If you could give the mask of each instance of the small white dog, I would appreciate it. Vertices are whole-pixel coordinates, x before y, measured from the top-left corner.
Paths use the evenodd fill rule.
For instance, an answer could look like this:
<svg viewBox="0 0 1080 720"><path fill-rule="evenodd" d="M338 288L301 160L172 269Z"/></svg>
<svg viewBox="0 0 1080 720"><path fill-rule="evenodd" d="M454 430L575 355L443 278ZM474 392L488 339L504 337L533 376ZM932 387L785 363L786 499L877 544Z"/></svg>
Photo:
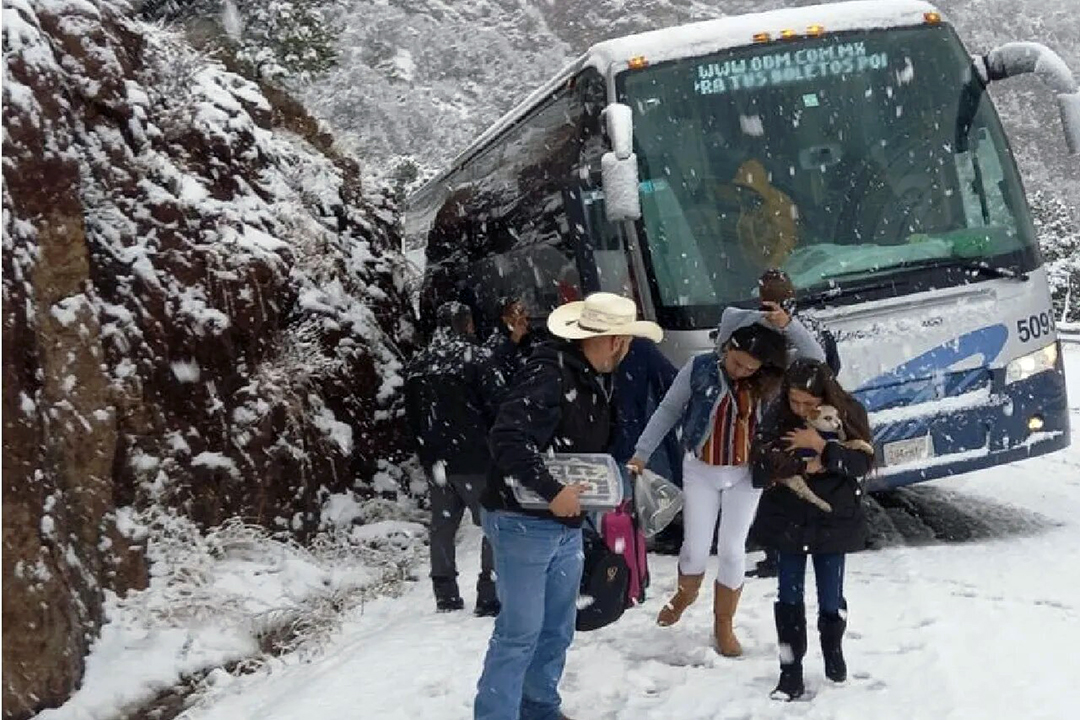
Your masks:
<svg viewBox="0 0 1080 720"><path fill-rule="evenodd" d="M810 425L820 433L825 439L839 442L847 448L867 453L873 456L874 450L870 444L862 440L846 440L842 422L838 410L830 405L820 405L814 417L810 419ZM776 481L789 489L802 499L814 505L825 512L832 512L832 506L811 490L804 477L796 475Z"/></svg>

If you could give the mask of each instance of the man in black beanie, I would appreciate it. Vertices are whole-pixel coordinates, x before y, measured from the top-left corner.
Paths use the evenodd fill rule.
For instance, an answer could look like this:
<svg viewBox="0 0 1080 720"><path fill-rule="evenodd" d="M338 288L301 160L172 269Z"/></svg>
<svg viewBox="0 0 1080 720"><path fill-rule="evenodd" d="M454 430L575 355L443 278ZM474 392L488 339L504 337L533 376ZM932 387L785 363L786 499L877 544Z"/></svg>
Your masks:
<svg viewBox="0 0 1080 720"><path fill-rule="evenodd" d="M501 381L492 375L489 352L475 343L473 318L468 307L460 302L447 302L437 309L437 327L428 346L413 359L406 370L405 397L407 419L416 440L418 454L429 480L431 512L430 540L431 574L437 609L440 613L464 608L457 581L455 536L466 508L476 525L480 524L479 503L491 462L486 435L494 417L493 398L498 394ZM500 611L494 585L492 548L485 538L482 544L481 571L477 584L476 615L493 617Z"/></svg>

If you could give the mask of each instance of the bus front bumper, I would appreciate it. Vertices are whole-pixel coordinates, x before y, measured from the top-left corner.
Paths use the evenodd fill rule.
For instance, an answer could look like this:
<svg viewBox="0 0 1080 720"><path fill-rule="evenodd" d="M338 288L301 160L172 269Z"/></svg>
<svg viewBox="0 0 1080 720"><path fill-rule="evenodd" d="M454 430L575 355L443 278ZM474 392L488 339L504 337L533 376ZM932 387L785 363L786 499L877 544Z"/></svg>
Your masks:
<svg viewBox="0 0 1080 720"><path fill-rule="evenodd" d="M949 399L937 405L927 404L925 413L919 413L919 406L880 413L873 423L878 454L877 467L866 480L867 491L881 490L964 473L1035 457L1065 448L1070 444L1069 415L1065 379L1059 352L1058 366L1054 369L1008 385L1004 383L1004 370L993 371L989 391L965 408L962 398ZM890 443L918 442L917 438L928 438L929 455L890 465L885 462Z"/></svg>

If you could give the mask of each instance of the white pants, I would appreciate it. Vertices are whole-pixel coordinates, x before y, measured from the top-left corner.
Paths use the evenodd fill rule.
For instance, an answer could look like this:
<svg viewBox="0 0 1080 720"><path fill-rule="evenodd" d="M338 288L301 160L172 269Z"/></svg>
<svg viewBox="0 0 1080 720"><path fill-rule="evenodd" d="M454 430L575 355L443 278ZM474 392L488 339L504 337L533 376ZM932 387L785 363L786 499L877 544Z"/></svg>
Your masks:
<svg viewBox="0 0 1080 720"><path fill-rule="evenodd" d="M685 575L697 575L705 572L718 515L720 522L717 545L719 566L717 581L728 588L737 589L743 585L745 572L745 544L763 490L752 487L750 466L712 466L688 454L683 463L684 518L684 537L679 560L679 570Z"/></svg>

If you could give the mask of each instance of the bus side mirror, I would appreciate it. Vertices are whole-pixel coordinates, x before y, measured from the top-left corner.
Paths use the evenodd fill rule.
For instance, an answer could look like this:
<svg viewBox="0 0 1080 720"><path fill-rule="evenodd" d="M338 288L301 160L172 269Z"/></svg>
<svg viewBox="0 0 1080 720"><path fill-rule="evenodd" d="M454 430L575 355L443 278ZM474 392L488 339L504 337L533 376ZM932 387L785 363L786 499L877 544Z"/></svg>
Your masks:
<svg viewBox="0 0 1080 720"><path fill-rule="evenodd" d="M1067 147L1072 155L1080 154L1080 91L1069 94L1059 94L1057 98Z"/></svg>
<svg viewBox="0 0 1080 720"><path fill-rule="evenodd" d="M635 220L641 217L638 168L636 155L633 151L633 129L632 112L629 106L618 103L612 103L603 110L603 118L612 149L601 157L601 172L605 201L606 218L611 222L620 222L626 220Z"/></svg>
<svg viewBox="0 0 1080 720"><path fill-rule="evenodd" d="M641 216L638 169L636 155L632 153L626 159L619 159L614 151L603 154L601 161L601 170L607 220L611 222L620 222L626 220L637 220Z"/></svg>
<svg viewBox="0 0 1080 720"><path fill-rule="evenodd" d="M603 117L607 134L613 151L618 159L628 159L633 151L633 126L632 111L629 106L619 103L611 103L603 110Z"/></svg>
<svg viewBox="0 0 1080 720"><path fill-rule="evenodd" d="M1080 88L1066 63L1053 51L1042 44L1031 42L1014 42L1004 44L984 56L983 60L987 81L994 81L1033 72L1056 94L1066 144L1071 155L1080 153Z"/></svg>

